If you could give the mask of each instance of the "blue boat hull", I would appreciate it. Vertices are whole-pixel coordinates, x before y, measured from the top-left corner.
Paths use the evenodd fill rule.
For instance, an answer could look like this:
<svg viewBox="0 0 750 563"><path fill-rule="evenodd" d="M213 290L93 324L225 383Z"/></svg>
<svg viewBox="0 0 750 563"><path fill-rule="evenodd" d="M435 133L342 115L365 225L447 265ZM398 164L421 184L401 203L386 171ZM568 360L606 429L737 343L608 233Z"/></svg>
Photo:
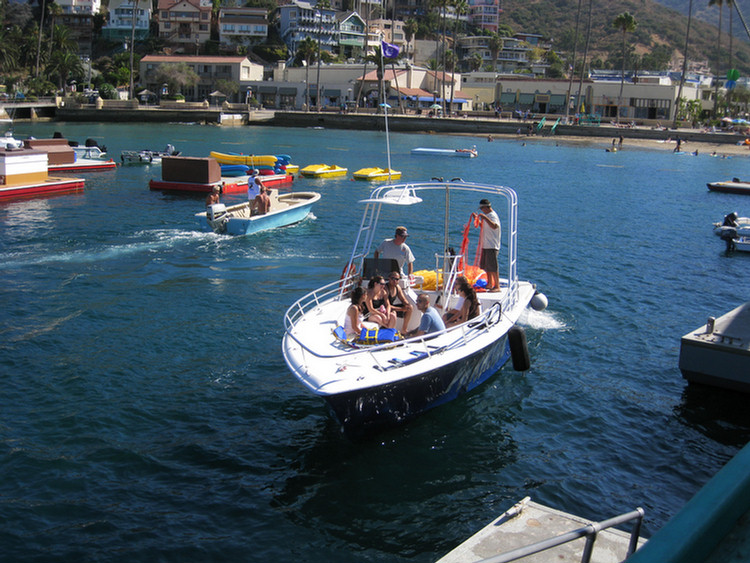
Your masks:
<svg viewBox="0 0 750 563"><path fill-rule="evenodd" d="M288 226L299 222L306 218L310 212L313 202L307 204L298 206L281 212L258 216L249 219L231 218L228 222L226 228L227 234L236 235L247 235L271 229Z"/></svg>
<svg viewBox="0 0 750 563"><path fill-rule="evenodd" d="M426 411L450 401L480 385L501 369L511 356L506 333L492 344L457 362L404 380L361 391L324 396L333 413L349 436L359 436L369 434L388 426L395 426L415 417Z"/></svg>

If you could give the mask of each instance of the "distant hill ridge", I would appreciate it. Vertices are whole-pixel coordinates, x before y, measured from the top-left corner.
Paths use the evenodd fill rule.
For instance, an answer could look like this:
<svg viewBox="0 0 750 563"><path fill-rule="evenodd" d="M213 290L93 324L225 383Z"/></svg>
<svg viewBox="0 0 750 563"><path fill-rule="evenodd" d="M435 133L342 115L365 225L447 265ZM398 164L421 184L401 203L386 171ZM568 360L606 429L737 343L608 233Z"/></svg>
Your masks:
<svg viewBox="0 0 750 563"><path fill-rule="evenodd" d="M671 49L681 58L684 50L688 17L668 5L678 6L687 12L687 0L621 0L617 2L593 2L592 25L589 60L599 57L604 61L611 55L620 54L622 45L622 35L612 27L612 22L617 15L626 11L635 17L638 24L636 31L627 35L627 45L634 48L637 54L650 53L657 45L665 45ZM505 0L500 23L506 23L516 32L537 33L554 39L553 48L560 53L565 53L568 49L562 35L572 36L575 25L578 0ZM718 28L702 20L698 15L715 11L718 24L718 8L713 6L709 11L708 0L694 0L688 58L692 61L707 60L713 70L716 66L716 53ZM734 39L733 65L744 76L750 75L750 42ZM725 75L728 68L728 10L725 5L722 21L721 56L719 75ZM589 1L583 0L579 28L581 37L585 37ZM750 26L750 0L739 0L740 8ZM735 12L733 29L745 32ZM579 40L578 51L581 58L584 44Z"/></svg>

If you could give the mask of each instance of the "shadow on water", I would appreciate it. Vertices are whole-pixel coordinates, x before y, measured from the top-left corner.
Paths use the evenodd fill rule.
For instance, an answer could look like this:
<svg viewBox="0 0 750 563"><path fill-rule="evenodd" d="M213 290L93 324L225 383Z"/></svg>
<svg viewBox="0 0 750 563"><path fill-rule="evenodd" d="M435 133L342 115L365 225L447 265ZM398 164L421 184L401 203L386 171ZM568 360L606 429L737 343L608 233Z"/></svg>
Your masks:
<svg viewBox="0 0 750 563"><path fill-rule="evenodd" d="M725 445L739 448L744 446L750 439L750 414L747 407L748 401L748 395L734 391L691 382L686 385L682 395L681 400L674 410L675 415L679 421L696 430L710 439Z"/></svg>

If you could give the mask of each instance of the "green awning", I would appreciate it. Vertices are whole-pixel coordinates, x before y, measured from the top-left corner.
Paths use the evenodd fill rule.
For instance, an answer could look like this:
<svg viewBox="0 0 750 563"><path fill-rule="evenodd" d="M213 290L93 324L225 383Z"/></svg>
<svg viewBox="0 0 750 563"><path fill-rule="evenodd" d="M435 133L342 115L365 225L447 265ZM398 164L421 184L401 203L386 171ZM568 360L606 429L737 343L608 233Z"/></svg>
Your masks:
<svg viewBox="0 0 750 563"><path fill-rule="evenodd" d="M527 104L529 105L534 103L535 98L535 94L531 93L521 93L519 96L518 103L521 104Z"/></svg>
<svg viewBox="0 0 750 563"><path fill-rule="evenodd" d="M565 95L552 95L551 94L549 103L552 105L557 106L564 106L566 97Z"/></svg>
<svg viewBox="0 0 750 563"><path fill-rule="evenodd" d="M325 89L324 92L325 95L331 97L337 97L341 95L341 93L340 89Z"/></svg>
<svg viewBox="0 0 750 563"><path fill-rule="evenodd" d="M514 104L516 101L516 93L514 92L503 92L505 93L501 93L500 99L500 103L505 104Z"/></svg>
<svg viewBox="0 0 750 563"><path fill-rule="evenodd" d="M297 92L297 88L284 87L280 87L279 90L279 94L283 96L287 96L294 95L296 96Z"/></svg>
<svg viewBox="0 0 750 563"><path fill-rule="evenodd" d="M275 94L277 90L277 87L273 86L259 86L257 91L261 94Z"/></svg>

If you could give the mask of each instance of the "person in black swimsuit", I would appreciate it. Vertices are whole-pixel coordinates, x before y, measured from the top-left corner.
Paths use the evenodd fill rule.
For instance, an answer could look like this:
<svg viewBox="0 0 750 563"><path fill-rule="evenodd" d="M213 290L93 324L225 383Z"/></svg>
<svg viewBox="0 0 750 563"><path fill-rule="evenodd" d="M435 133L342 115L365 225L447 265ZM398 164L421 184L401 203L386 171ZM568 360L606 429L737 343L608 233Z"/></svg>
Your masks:
<svg viewBox="0 0 750 563"><path fill-rule="evenodd" d="M396 312L391 310L385 287L387 283L382 276L376 275L370 280L365 297L365 302L367 317L369 321L377 323L380 326L386 328L395 328L397 319Z"/></svg>
<svg viewBox="0 0 750 563"><path fill-rule="evenodd" d="M400 272L395 271L390 273L388 283L385 287L391 310L395 311L398 318L404 318L402 332L406 332L413 309L413 307L405 295L399 283L401 278Z"/></svg>

